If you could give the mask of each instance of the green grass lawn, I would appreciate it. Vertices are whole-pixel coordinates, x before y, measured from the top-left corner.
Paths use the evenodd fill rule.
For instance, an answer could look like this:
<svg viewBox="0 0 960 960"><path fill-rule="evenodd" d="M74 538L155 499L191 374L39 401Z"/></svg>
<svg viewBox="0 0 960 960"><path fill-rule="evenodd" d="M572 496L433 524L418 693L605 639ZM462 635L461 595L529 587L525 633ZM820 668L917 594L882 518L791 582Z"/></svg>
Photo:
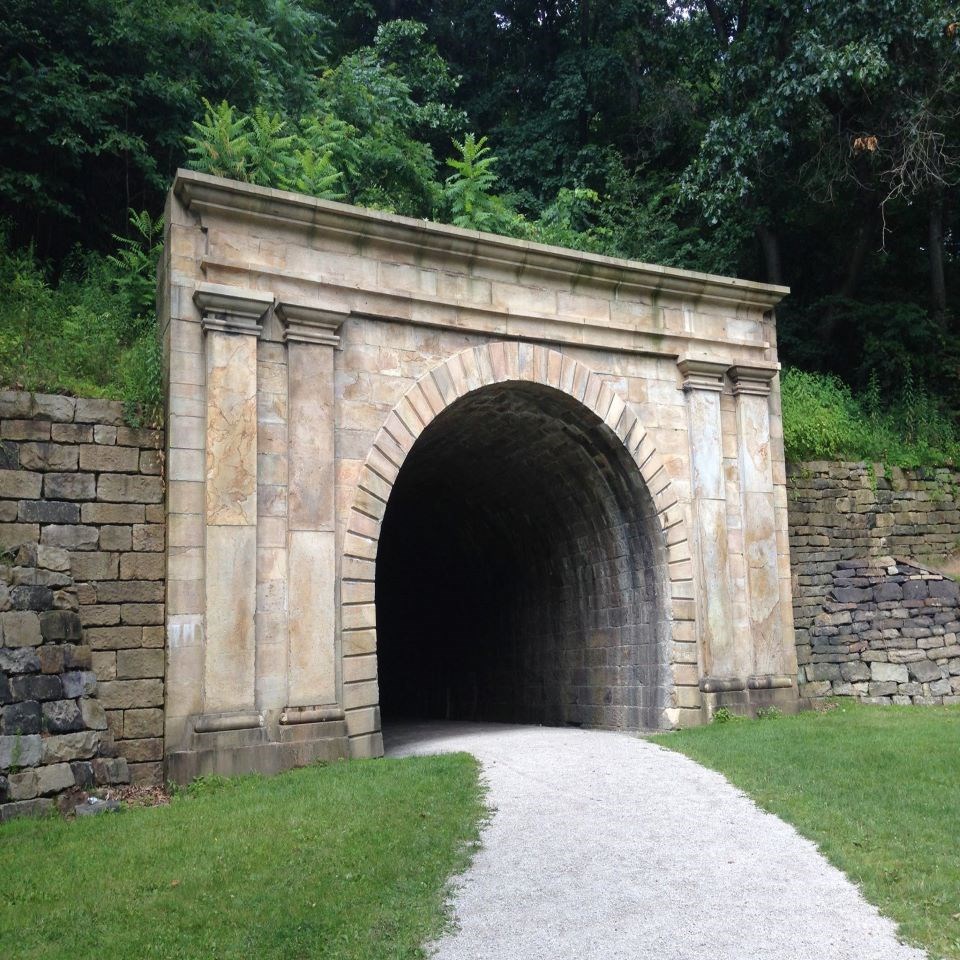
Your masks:
<svg viewBox="0 0 960 960"><path fill-rule="evenodd" d="M829 711L767 720L737 721L653 737L655 742L679 751L720 772L762 806L795 826L804 835L817 843L824 855L859 885L867 899L900 924L901 936L938 957L960 958L960 707L872 707L845 703Z"/></svg>
<svg viewBox="0 0 960 960"><path fill-rule="evenodd" d="M15 821L0 827L0 954L5 958L89 958L135 960L142 958L333 960L403 960L422 956L421 945L442 930L445 920L444 898L448 878L465 867L474 849L485 810L475 759L464 754L399 760L358 761L302 769L271 778L250 777L199 784L164 807L131 810L82 820Z"/></svg>

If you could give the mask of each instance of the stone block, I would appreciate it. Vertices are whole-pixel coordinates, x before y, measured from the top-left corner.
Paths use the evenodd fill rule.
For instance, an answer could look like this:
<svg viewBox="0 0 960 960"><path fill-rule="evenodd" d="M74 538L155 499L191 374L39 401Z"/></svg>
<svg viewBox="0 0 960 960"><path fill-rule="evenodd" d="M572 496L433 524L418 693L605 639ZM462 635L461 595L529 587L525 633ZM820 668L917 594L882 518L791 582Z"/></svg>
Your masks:
<svg viewBox="0 0 960 960"><path fill-rule="evenodd" d="M95 699L86 698L79 701L79 705L81 712L82 721L87 728L94 730L103 730L107 729L107 719L105 711L101 703Z"/></svg>
<svg viewBox="0 0 960 960"><path fill-rule="evenodd" d="M36 700L17 703L13 703L5 707L0 718L0 733L11 736L40 734L42 729L42 717L40 704Z"/></svg>
<svg viewBox="0 0 960 960"><path fill-rule="evenodd" d="M96 548L99 536L98 527L82 525L50 525L43 529L40 542L45 545L60 547L70 550L92 550Z"/></svg>
<svg viewBox="0 0 960 960"><path fill-rule="evenodd" d="M99 473L103 472L116 473L137 473L139 466L139 458L140 452L138 448L117 446L104 446L100 441L93 445L84 445L79 448L79 470Z"/></svg>
<svg viewBox="0 0 960 960"><path fill-rule="evenodd" d="M62 572L68 572L70 569L70 554L64 549L59 547L55 547L43 544L37 545L37 562L39 566L45 569Z"/></svg>
<svg viewBox="0 0 960 960"><path fill-rule="evenodd" d="M9 592L9 601L12 608L18 611L39 611L48 610L53 607L53 590L48 586L36 583L26 583L13 587Z"/></svg>
<svg viewBox="0 0 960 960"><path fill-rule="evenodd" d="M63 762L37 768L37 794L48 795L61 792L75 786L75 779L70 764Z"/></svg>
<svg viewBox="0 0 960 960"><path fill-rule="evenodd" d="M80 516L80 508L76 503L52 500L23 500L19 502L18 518L20 522L29 523L42 523L73 524L79 522Z"/></svg>
<svg viewBox="0 0 960 960"><path fill-rule="evenodd" d="M26 419L9 419L0 423L0 437L6 440L33 441L42 441L49 440L51 436L51 426L49 422Z"/></svg>
<svg viewBox="0 0 960 960"><path fill-rule="evenodd" d="M164 609L163 604L135 603L121 605L121 620L123 624L138 625L158 625L164 623Z"/></svg>
<svg viewBox="0 0 960 960"><path fill-rule="evenodd" d="M120 609L118 605L110 604L95 604L91 605L81 605L80 610L80 616L84 628L117 625L120 620ZM93 649L97 649L96 644L90 640L89 632L87 638Z"/></svg>
<svg viewBox="0 0 960 960"><path fill-rule="evenodd" d="M956 601L960 595L960 586L956 581L949 579L945 579L938 581L930 581L928 585L929 595L932 598L939 598L945 600Z"/></svg>
<svg viewBox="0 0 960 960"><path fill-rule="evenodd" d="M122 426L117 429L117 443L128 446L146 448L163 449L163 431L143 428L133 428Z"/></svg>
<svg viewBox="0 0 960 960"><path fill-rule="evenodd" d="M153 762L135 763L129 765L131 780L134 784L161 785L164 781L164 775L163 762Z"/></svg>
<svg viewBox="0 0 960 960"><path fill-rule="evenodd" d="M91 425L68 423L56 423L51 425L51 433L50 437L54 442L65 443L88 443L93 441L93 429Z"/></svg>
<svg viewBox="0 0 960 960"><path fill-rule="evenodd" d="M64 697L71 698L88 697L94 695L97 689L97 677L93 671L70 671L64 673L61 678Z"/></svg>
<svg viewBox="0 0 960 960"><path fill-rule="evenodd" d="M0 806L0 822L4 822L22 817L41 817L49 815L55 811L54 802L48 798L38 798L25 801L6 803Z"/></svg>
<svg viewBox="0 0 960 960"><path fill-rule="evenodd" d="M65 663L64 646L51 644L44 644L37 648L27 648L36 650L40 659L41 671L45 674L59 674L63 672Z"/></svg>
<svg viewBox="0 0 960 960"><path fill-rule="evenodd" d="M160 452L156 450L145 450L140 453L139 462L139 473L146 475L161 475L163 463Z"/></svg>
<svg viewBox="0 0 960 960"><path fill-rule="evenodd" d="M48 764L87 759L95 755L100 744L101 734L94 730L86 730L80 732L50 736L43 740L43 748L42 763Z"/></svg>
<svg viewBox="0 0 960 960"><path fill-rule="evenodd" d="M18 514L18 503L15 501L0 501L0 523L6 524L16 522Z"/></svg>
<svg viewBox="0 0 960 960"><path fill-rule="evenodd" d="M89 646L83 645L75 645L71 644L64 647L64 665L67 670L88 670L92 668L92 652Z"/></svg>
<svg viewBox="0 0 960 960"><path fill-rule="evenodd" d="M851 661L840 665L840 672L843 679L849 682L857 682L870 680L871 672L870 668L867 664L857 661Z"/></svg>
<svg viewBox="0 0 960 960"><path fill-rule="evenodd" d="M101 550L108 551L129 551L132 547L132 527L128 525L111 526L101 527L99 545Z"/></svg>
<svg viewBox="0 0 960 960"><path fill-rule="evenodd" d="M841 673L840 666L835 663L813 663L806 667L807 678L811 681L839 681L841 678Z"/></svg>
<svg viewBox="0 0 960 960"><path fill-rule="evenodd" d="M161 709L149 708L151 709L131 709L124 711L123 720L123 736L127 739L136 739L162 737L163 733L163 713Z"/></svg>
<svg viewBox="0 0 960 960"><path fill-rule="evenodd" d="M104 627L97 627L86 630L86 640L94 652L108 650L113 651L121 649L136 648L142 646L142 628L138 626L108 626ZM119 612L120 607L109 607L115 610Z"/></svg>
<svg viewBox="0 0 960 960"><path fill-rule="evenodd" d="M73 557L71 566L73 575L76 580L92 581L113 580L117 578L119 567L119 554L114 553L92 552L79 553Z"/></svg>
<svg viewBox="0 0 960 960"><path fill-rule="evenodd" d="M130 764L136 762L159 761L163 756L163 741L160 737L151 739L123 740L121 748L124 756Z"/></svg>
<svg viewBox="0 0 960 960"><path fill-rule="evenodd" d="M146 508L141 504L111 503L83 503L81 514L83 522L94 524L128 524L143 523Z"/></svg>
<svg viewBox="0 0 960 960"><path fill-rule="evenodd" d="M121 757L115 758L97 758L92 761L95 779L98 784L116 784L129 782L130 776L126 759Z"/></svg>
<svg viewBox="0 0 960 960"><path fill-rule="evenodd" d="M28 674L16 677L11 680L11 688L15 700L24 701L48 701L61 699L63 695L62 682L60 676L41 674Z"/></svg>
<svg viewBox="0 0 960 960"><path fill-rule="evenodd" d="M39 646L42 641L42 637L39 614L34 611L18 611L0 612L0 633L4 645L8 647L18 647Z"/></svg>
<svg viewBox="0 0 960 960"><path fill-rule="evenodd" d="M30 416L35 419L46 420L68 423L73 420L77 401L73 398L56 394L43 394L37 393L31 395Z"/></svg>
<svg viewBox="0 0 960 960"><path fill-rule="evenodd" d="M120 562L120 580L162 580L165 575L165 555L158 553L127 553L122 556Z"/></svg>
<svg viewBox="0 0 960 960"><path fill-rule="evenodd" d="M117 673L116 668L117 662L116 651L108 650L104 651L94 651L92 654L92 668L97 676L98 680L112 680L117 678Z"/></svg>
<svg viewBox="0 0 960 960"><path fill-rule="evenodd" d="M164 647L166 642L165 629L164 625L151 625L142 627L142 646L146 648L155 648Z"/></svg>
<svg viewBox="0 0 960 960"><path fill-rule="evenodd" d="M164 528L163 524L138 524L133 527L133 547L134 551L151 552L163 551L165 545Z"/></svg>
<svg viewBox="0 0 960 960"><path fill-rule="evenodd" d="M99 700L106 710L156 707L163 705L163 682L158 679L140 679L136 680L126 680L104 681L99 686Z"/></svg>
<svg viewBox="0 0 960 960"><path fill-rule="evenodd" d="M122 403L115 401L96 399L81 399L77 399L74 420L79 423L105 424L120 427L124 422Z"/></svg>
<svg viewBox="0 0 960 960"><path fill-rule="evenodd" d="M872 680L878 683L892 682L893 683L901 683L909 681L907 666L897 664L878 662L873 662L870 667Z"/></svg>
<svg viewBox="0 0 960 960"><path fill-rule="evenodd" d="M39 782L36 769L32 768L24 772L8 775L8 793L11 800L28 800L37 796L39 792Z"/></svg>
<svg viewBox="0 0 960 960"><path fill-rule="evenodd" d="M117 651L117 679L134 679L162 677L164 672L164 651L160 649L130 649Z"/></svg>
<svg viewBox="0 0 960 960"><path fill-rule="evenodd" d="M913 662L906 665L910 675L910 679L920 683L933 681L941 679L941 669L935 662L924 659L925 660Z"/></svg>
<svg viewBox="0 0 960 960"><path fill-rule="evenodd" d="M0 769L6 771L12 769L34 767L41 762L43 754L43 738L38 734L14 734L0 736Z"/></svg>
<svg viewBox="0 0 960 960"><path fill-rule="evenodd" d="M948 696L952 695L953 691L951 683L949 679L942 679L930 683L929 690L931 696Z"/></svg>
<svg viewBox="0 0 960 960"><path fill-rule="evenodd" d="M71 769L74 775L76 786L81 789L88 789L95 786L95 782L92 763L85 761L75 761L71 763Z"/></svg>
<svg viewBox="0 0 960 960"><path fill-rule="evenodd" d="M72 700L57 700L42 704L42 722L45 729L51 733L68 733L82 730L84 725L80 709L76 701Z"/></svg>
<svg viewBox="0 0 960 960"><path fill-rule="evenodd" d="M49 471L76 471L78 466L79 451L77 446L35 442L21 444L19 453L21 467L26 470Z"/></svg>
<svg viewBox="0 0 960 960"><path fill-rule="evenodd" d="M38 647L21 647L12 649L0 648L0 671L11 674L39 672L41 668Z"/></svg>
<svg viewBox="0 0 960 960"><path fill-rule="evenodd" d="M163 583L158 581L125 580L127 581L102 581L97 584L97 598L100 603L152 603L161 602L164 598L165 587Z"/></svg>
<svg viewBox="0 0 960 960"><path fill-rule="evenodd" d="M43 491L46 498L54 500L81 501L92 499L95 495L95 476L87 473L46 473L43 478Z"/></svg>
<svg viewBox="0 0 960 960"><path fill-rule="evenodd" d="M18 445L10 441L0 441L0 470L10 470L15 471L19 469L19 458Z"/></svg>
<svg viewBox="0 0 960 960"><path fill-rule="evenodd" d="M40 614L39 618L40 628L43 638L48 641L58 641L77 642L82 639L82 627L80 615L72 611L62 610L50 610Z"/></svg>
<svg viewBox="0 0 960 960"><path fill-rule="evenodd" d="M118 427L99 424L94 426L94 440L96 444L113 445L117 443Z"/></svg>
<svg viewBox="0 0 960 960"><path fill-rule="evenodd" d="M25 544L34 543L40 538L40 527L36 524L12 523L0 523L0 551L13 551Z"/></svg>
<svg viewBox="0 0 960 960"><path fill-rule="evenodd" d="M130 503L160 503L163 498L163 483L160 477L143 477L120 474L101 474L98 480L97 489L98 500L111 502Z"/></svg>
<svg viewBox="0 0 960 960"><path fill-rule="evenodd" d="M903 583L903 594L904 600L919 600L927 598L929 595L928 583L924 580L908 580Z"/></svg>
<svg viewBox="0 0 960 960"><path fill-rule="evenodd" d="M41 495L42 484L43 480L42 475L35 473L30 473L23 470L12 470L2 469L0 473L0 498L7 499L38 499Z"/></svg>
<svg viewBox="0 0 960 960"><path fill-rule="evenodd" d="M869 685L869 696L874 699L886 697L888 698L898 692L897 684L893 682L871 682Z"/></svg>

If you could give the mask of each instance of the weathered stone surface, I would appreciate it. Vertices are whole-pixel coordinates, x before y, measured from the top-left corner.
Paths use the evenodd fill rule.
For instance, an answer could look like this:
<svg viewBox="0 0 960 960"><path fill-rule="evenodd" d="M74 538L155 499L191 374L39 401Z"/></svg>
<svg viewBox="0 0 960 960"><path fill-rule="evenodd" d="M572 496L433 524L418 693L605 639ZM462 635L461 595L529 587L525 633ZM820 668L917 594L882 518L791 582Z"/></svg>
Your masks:
<svg viewBox="0 0 960 960"><path fill-rule="evenodd" d="M138 679L134 680L126 680L104 681L99 684L98 694L100 702L105 709L128 709L160 706L163 702L163 682L157 679Z"/></svg>
<svg viewBox="0 0 960 960"><path fill-rule="evenodd" d="M129 769L125 758L99 758L92 761L96 783L103 784L125 783L129 781Z"/></svg>
<svg viewBox="0 0 960 960"><path fill-rule="evenodd" d="M122 473L136 473L139 469L139 449L130 447L114 446L105 446L99 443L92 445L84 445L79 448L79 467L81 471Z"/></svg>
<svg viewBox="0 0 960 960"><path fill-rule="evenodd" d="M39 617L40 627L42 635L46 640L76 642L82 640L82 628L80 615L72 611L62 610L52 610L41 613Z"/></svg>
<svg viewBox="0 0 960 960"><path fill-rule="evenodd" d="M159 709L131 709L124 712L123 731L124 738L129 739L154 738L163 736L163 711Z"/></svg>
<svg viewBox="0 0 960 960"><path fill-rule="evenodd" d="M934 680L939 680L941 676L941 671L937 664L928 660L912 662L907 665L911 680L919 682L928 682Z"/></svg>
<svg viewBox="0 0 960 960"><path fill-rule="evenodd" d="M164 669L164 651L160 649L141 649L137 650L118 650L117 655L117 679L133 679L162 677Z"/></svg>
<svg viewBox="0 0 960 960"><path fill-rule="evenodd" d="M103 730L107 729L107 720L105 711L101 703L98 700L87 698L79 700L79 706L81 710L81 715L84 726L93 730Z"/></svg>
<svg viewBox="0 0 960 960"><path fill-rule="evenodd" d="M43 741L40 735L35 734L19 735L0 735L0 770L6 771L15 768L34 767L41 762L43 751Z"/></svg>
<svg viewBox="0 0 960 960"><path fill-rule="evenodd" d="M63 695L68 698L87 697L95 695L97 687L97 676L91 671L70 671L64 673L61 678L63 689Z"/></svg>
<svg viewBox="0 0 960 960"><path fill-rule="evenodd" d="M5 707L0 718L0 733L11 736L40 734L42 727L42 719L40 702L34 701L24 701L16 703L12 703Z"/></svg>
<svg viewBox="0 0 960 960"><path fill-rule="evenodd" d="M42 757L44 765L74 760L87 759L95 755L100 744L101 734L91 729L75 733L55 735L43 739L43 752Z"/></svg>
<svg viewBox="0 0 960 960"><path fill-rule="evenodd" d="M26 523L44 523L73 524L78 522L80 517L80 508L76 503L51 500L22 500L19 505L19 521Z"/></svg>
<svg viewBox="0 0 960 960"><path fill-rule="evenodd" d="M10 589L9 595L12 608L19 611L39 611L48 610L53 607L53 591L47 586L39 584L21 584Z"/></svg>
<svg viewBox="0 0 960 960"><path fill-rule="evenodd" d="M159 503L163 497L163 487L161 477L142 477L123 474L101 474L98 479L97 494L99 500L122 503Z"/></svg>
<svg viewBox="0 0 960 960"><path fill-rule="evenodd" d="M76 410L74 418L77 423L110 424L119 427L123 425L124 421L122 403L114 401L94 399L77 399Z"/></svg>
<svg viewBox="0 0 960 960"><path fill-rule="evenodd" d="M37 649L33 647L21 647L10 649L0 648L0 670L10 674L27 673L40 671L40 660Z"/></svg>
<svg viewBox="0 0 960 960"><path fill-rule="evenodd" d="M909 680L907 666L878 662L876 662L871 665L871 679L878 682L888 682L901 683L906 682Z"/></svg>
<svg viewBox="0 0 960 960"><path fill-rule="evenodd" d="M33 611L21 610L0 613L0 629L2 633L3 644L8 647L39 646L42 641L42 637L39 614Z"/></svg>
<svg viewBox="0 0 960 960"><path fill-rule="evenodd" d="M86 525L52 525L43 528L40 542L47 545L65 548L71 550L92 550L96 548L99 536L99 531L97 527Z"/></svg>
<svg viewBox="0 0 960 960"><path fill-rule="evenodd" d="M37 474L19 470L0 469L0 498L13 499L38 499L41 495L42 477Z"/></svg>
<svg viewBox="0 0 960 960"><path fill-rule="evenodd" d="M84 726L83 720L79 706L75 700L56 700L42 704L42 721L46 729L53 733L67 733L81 731Z"/></svg>
<svg viewBox="0 0 960 960"><path fill-rule="evenodd" d="M79 453L77 446L38 442L21 444L19 453L21 468L34 471L73 471L77 469Z"/></svg>

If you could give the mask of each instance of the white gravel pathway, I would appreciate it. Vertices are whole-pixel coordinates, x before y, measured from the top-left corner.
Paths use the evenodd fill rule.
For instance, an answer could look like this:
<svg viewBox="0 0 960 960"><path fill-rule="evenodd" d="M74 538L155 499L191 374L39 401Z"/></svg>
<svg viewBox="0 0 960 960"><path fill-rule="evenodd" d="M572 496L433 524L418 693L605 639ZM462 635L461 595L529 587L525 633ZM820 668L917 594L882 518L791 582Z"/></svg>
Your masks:
<svg viewBox="0 0 960 960"><path fill-rule="evenodd" d="M721 776L679 755L627 734L526 726L439 723L386 729L390 756L467 750L480 760L495 813L483 834L483 847L455 888L453 904L458 928L436 944L436 960L753 960L921 960L926 954L898 943L893 924L868 905L851 882L783 821L763 812Z"/></svg>

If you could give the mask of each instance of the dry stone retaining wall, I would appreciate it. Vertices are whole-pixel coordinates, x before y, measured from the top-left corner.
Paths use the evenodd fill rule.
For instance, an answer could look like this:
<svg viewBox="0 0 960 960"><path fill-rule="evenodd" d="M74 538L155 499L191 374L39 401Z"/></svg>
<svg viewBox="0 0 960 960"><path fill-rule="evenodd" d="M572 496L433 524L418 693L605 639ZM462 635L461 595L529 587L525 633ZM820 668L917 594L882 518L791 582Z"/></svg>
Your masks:
<svg viewBox="0 0 960 960"><path fill-rule="evenodd" d="M84 642L77 589L57 558L45 551L45 564L38 565L38 547L32 543L19 548L12 564L0 566L0 821L23 815L42 814L54 808L69 809L84 796L83 789L129 781L127 760L118 758L103 706L97 698L97 679L92 670L92 650Z"/></svg>
<svg viewBox="0 0 960 960"><path fill-rule="evenodd" d="M163 505L163 431L126 427L121 403L9 391L0 393L0 548L11 561L23 545L32 550L39 568L75 581L78 609L109 728L136 781L158 781L162 778L164 679L165 532Z"/></svg>
<svg viewBox="0 0 960 960"><path fill-rule="evenodd" d="M836 694L875 698L910 698L914 702L938 702L957 695L956 674L956 584L935 572L939 562L956 553L960 538L960 472L946 469L904 470L866 463L812 462L788 465L788 508L795 625L801 695L818 696Z"/></svg>

